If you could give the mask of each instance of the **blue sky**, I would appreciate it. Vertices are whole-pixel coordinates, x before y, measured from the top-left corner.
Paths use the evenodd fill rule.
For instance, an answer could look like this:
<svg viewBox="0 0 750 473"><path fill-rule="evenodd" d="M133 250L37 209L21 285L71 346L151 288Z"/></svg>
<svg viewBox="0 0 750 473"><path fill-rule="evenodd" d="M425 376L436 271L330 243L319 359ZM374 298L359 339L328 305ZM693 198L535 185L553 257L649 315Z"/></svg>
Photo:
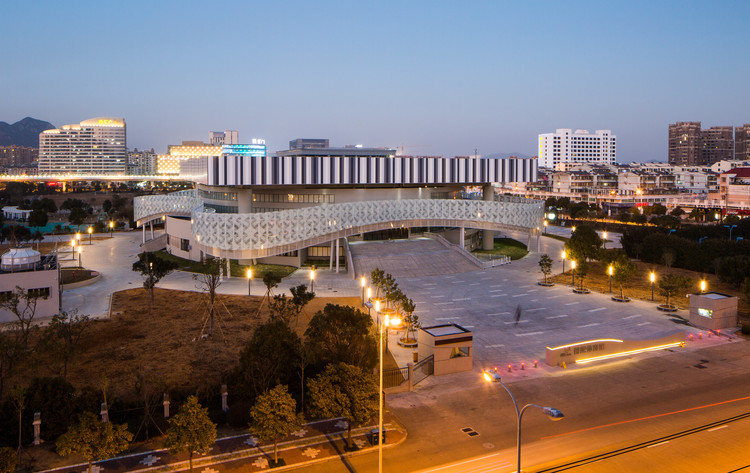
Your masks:
<svg viewBox="0 0 750 473"><path fill-rule="evenodd" d="M441 155L506 152L536 153L537 134L562 128L611 129L618 137L618 162L666 160L667 124L677 121L702 121L705 126L750 124L749 2L696 2L392 1L142 2L132 1L46 2L7 1L0 8L3 65L0 69L0 121L13 122L27 116L47 120L58 126L98 116L123 116L128 123L128 146L166 151L166 146L184 140L206 140L209 130L238 129L243 143L254 137L266 138L270 150L284 149L293 138L330 138L333 145L406 146L406 154Z"/></svg>

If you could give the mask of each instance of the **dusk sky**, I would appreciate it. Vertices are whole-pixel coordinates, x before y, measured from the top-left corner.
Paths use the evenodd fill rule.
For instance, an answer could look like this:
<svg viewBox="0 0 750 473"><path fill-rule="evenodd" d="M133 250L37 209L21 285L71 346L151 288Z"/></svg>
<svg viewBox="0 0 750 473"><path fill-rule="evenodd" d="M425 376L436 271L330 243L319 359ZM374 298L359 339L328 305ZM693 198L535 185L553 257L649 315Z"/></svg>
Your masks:
<svg viewBox="0 0 750 473"><path fill-rule="evenodd" d="M611 129L618 138L618 162L667 160L667 125L676 121L702 121L704 126L750 124L750 31L750 2L636 2L546 2L536 1L406 2L250 1L200 2L167 1L79 2L5 1L1 8L0 121L14 122L28 115L60 126L99 116L125 117L128 128L128 148L154 148L159 152L183 140L207 140L209 130L239 129L241 143L264 137L271 151L286 149L293 138L330 138L332 145L405 146L405 154L448 156L508 152L536 155L537 135L560 128Z"/></svg>

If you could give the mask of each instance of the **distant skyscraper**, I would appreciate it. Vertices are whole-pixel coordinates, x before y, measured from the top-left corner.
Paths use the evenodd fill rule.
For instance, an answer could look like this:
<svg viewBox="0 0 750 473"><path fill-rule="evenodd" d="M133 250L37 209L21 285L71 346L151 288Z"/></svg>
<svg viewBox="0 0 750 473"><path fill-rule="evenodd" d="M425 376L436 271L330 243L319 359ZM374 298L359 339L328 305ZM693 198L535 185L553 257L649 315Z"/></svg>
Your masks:
<svg viewBox="0 0 750 473"><path fill-rule="evenodd" d="M103 117L86 120L77 125L66 125L60 128L43 131L39 136L40 145L39 154L39 174L90 174L94 175L127 174L126 125L124 119Z"/></svg>
<svg viewBox="0 0 750 473"><path fill-rule="evenodd" d="M0 166L28 166L34 164L38 159L39 152L38 148L19 146L13 145L11 146L0 146Z"/></svg>
<svg viewBox="0 0 750 473"><path fill-rule="evenodd" d="M735 159L740 160L750 160L750 124L745 124L740 127L735 127Z"/></svg>
<svg viewBox="0 0 750 473"><path fill-rule="evenodd" d="M329 139L296 139L289 142L289 150L314 149L322 149L329 148Z"/></svg>
<svg viewBox="0 0 750 473"><path fill-rule="evenodd" d="M156 175L157 157L153 149L149 150L138 150L137 148L128 152L128 174L137 175Z"/></svg>
<svg viewBox="0 0 750 473"><path fill-rule="evenodd" d="M702 164L701 127L701 122L679 122L669 125L668 152L668 163L674 165L697 165Z"/></svg>
<svg viewBox="0 0 750 473"><path fill-rule="evenodd" d="M234 130L226 130L223 132L219 132L215 131L209 132L209 144L212 145L217 146L233 144L239 144L238 137L238 131Z"/></svg>
<svg viewBox="0 0 750 473"><path fill-rule="evenodd" d="M596 130L593 135L587 130L557 129L555 133L539 134L539 142L538 165L541 167L554 168L557 164L567 162L580 163L614 164L616 160L616 136L611 134L611 130Z"/></svg>
<svg viewBox="0 0 750 473"><path fill-rule="evenodd" d="M724 160L733 160L734 152L733 127L729 126L715 126L701 132L702 160L702 164L709 165Z"/></svg>

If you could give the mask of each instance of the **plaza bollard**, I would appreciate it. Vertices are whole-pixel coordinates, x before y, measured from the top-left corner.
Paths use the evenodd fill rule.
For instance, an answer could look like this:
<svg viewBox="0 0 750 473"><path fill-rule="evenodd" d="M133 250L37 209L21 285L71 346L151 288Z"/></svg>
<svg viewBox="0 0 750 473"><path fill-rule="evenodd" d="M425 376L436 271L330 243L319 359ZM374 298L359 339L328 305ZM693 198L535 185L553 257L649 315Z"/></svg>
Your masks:
<svg viewBox="0 0 750 473"><path fill-rule="evenodd" d="M107 404L102 402L100 411L101 419L102 423L107 423L108 421L108 415Z"/></svg>
<svg viewBox="0 0 750 473"><path fill-rule="evenodd" d="M40 436L41 416L40 412L35 412L33 422L33 432L34 436L33 445L37 446L41 444Z"/></svg>
<svg viewBox="0 0 750 473"><path fill-rule="evenodd" d="M164 392L163 396L164 418L168 419L170 415L170 401L169 394Z"/></svg>
<svg viewBox="0 0 750 473"><path fill-rule="evenodd" d="M225 384L221 386L221 394L222 410L225 414L228 410L228 389L226 384Z"/></svg>
<svg viewBox="0 0 750 473"><path fill-rule="evenodd" d="M521 365L521 370L525 370L525 362L522 362Z"/></svg>
<svg viewBox="0 0 750 473"><path fill-rule="evenodd" d="M507 368L508 372L511 372L511 364L508 364Z"/></svg>
<svg viewBox="0 0 750 473"><path fill-rule="evenodd" d="M694 339L693 334L689 334L689 341L693 341Z"/></svg>
<svg viewBox="0 0 750 473"><path fill-rule="evenodd" d="M537 368L538 366L538 360L534 360L534 368Z"/></svg>
<svg viewBox="0 0 750 473"><path fill-rule="evenodd" d="M702 339L702 333L699 333L698 336L699 339Z"/></svg>

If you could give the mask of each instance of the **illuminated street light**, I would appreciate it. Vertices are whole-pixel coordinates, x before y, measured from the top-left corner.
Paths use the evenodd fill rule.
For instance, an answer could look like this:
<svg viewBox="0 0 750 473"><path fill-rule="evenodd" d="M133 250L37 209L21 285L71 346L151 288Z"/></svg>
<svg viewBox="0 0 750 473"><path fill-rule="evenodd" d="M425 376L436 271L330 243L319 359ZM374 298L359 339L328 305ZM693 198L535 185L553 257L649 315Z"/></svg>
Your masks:
<svg viewBox="0 0 750 473"><path fill-rule="evenodd" d="M91 246L92 242L92 237L93 227L89 226L87 230L87 231L89 235L89 243Z"/></svg>
<svg viewBox="0 0 750 473"><path fill-rule="evenodd" d="M609 292L612 293L612 278L614 270L613 265L610 265L608 268L609 282Z"/></svg>
<svg viewBox="0 0 750 473"><path fill-rule="evenodd" d="M362 291L362 303L364 306L365 300L365 293L366 279L363 275L360 280Z"/></svg>
<svg viewBox="0 0 750 473"><path fill-rule="evenodd" d="M574 287L575 285L574 279L575 281L575 275L576 261L574 260L571 261L572 275L572 283Z"/></svg>
<svg viewBox="0 0 750 473"><path fill-rule="evenodd" d="M253 293L253 292L251 288L251 285L253 281L253 270L248 268L247 273L247 295L252 297Z"/></svg>
<svg viewBox="0 0 750 473"><path fill-rule="evenodd" d="M547 234L546 233L546 229L548 225L548 224L547 220L544 220L543 223L544 228L543 233Z"/></svg>
<svg viewBox="0 0 750 473"><path fill-rule="evenodd" d="M558 421L564 418L564 414L560 410L550 407L545 407L534 404L527 404L519 410L518 403L510 390L502 381L500 376L497 372L497 368L495 368L494 372L486 371L483 372L483 376L486 381L501 384L511 398L513 402L517 416L517 472L521 473L521 425L522 417L526 409L530 407L535 407L539 409L552 421Z"/></svg>
<svg viewBox="0 0 750 473"><path fill-rule="evenodd" d="M574 232L576 231L576 226L572 226L571 228L573 233Z"/></svg>
<svg viewBox="0 0 750 473"><path fill-rule="evenodd" d="M314 290L315 272L315 266L313 266L310 272L311 290L312 293Z"/></svg>
<svg viewBox="0 0 750 473"><path fill-rule="evenodd" d="M110 221L109 224L110 233L110 237L112 237L112 234L114 226L114 222L112 221Z"/></svg>
<svg viewBox="0 0 750 473"><path fill-rule="evenodd" d="M653 271L650 272L651 293L651 300L654 301L654 290L655 276L655 272Z"/></svg>
<svg viewBox="0 0 750 473"><path fill-rule="evenodd" d="M603 231L602 236L603 244L603 248L606 249L607 232L605 231Z"/></svg>
<svg viewBox="0 0 750 473"><path fill-rule="evenodd" d="M562 273L564 273L565 264L566 256L567 256L566 251L563 250L561 254L562 258Z"/></svg>
<svg viewBox="0 0 750 473"><path fill-rule="evenodd" d="M699 284L700 284L700 289L701 293L705 293L707 287L707 283L706 280L701 280Z"/></svg>

